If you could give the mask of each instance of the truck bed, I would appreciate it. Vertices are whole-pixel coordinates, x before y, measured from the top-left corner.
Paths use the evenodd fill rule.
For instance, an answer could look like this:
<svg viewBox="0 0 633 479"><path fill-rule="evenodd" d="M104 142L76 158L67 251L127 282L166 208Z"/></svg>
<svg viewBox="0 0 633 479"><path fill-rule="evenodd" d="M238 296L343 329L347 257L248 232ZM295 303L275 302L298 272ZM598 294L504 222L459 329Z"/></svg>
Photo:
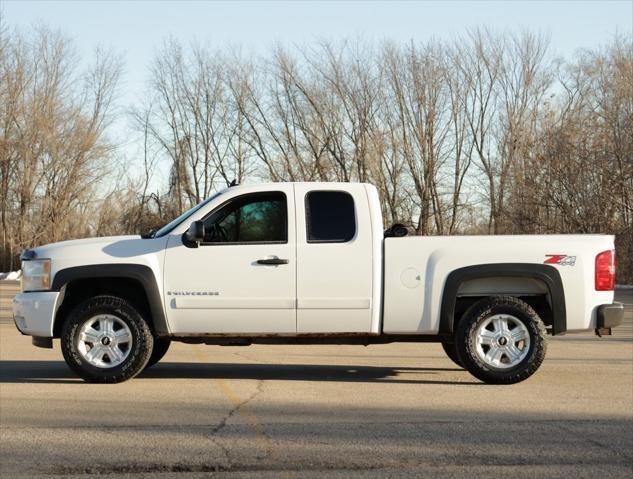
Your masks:
<svg viewBox="0 0 633 479"><path fill-rule="evenodd" d="M506 264L508 271L521 265L554 269L560 276L564 291L574 291L574 297L563 297L568 332L590 330L595 328L597 306L613 302L613 291L595 291L593 282L595 256L601 252L612 248L614 237L605 235L526 235L522 236L471 236L386 238L384 244L384 285L383 332L390 334L437 334L440 330L440 323L443 291L449 274L460 269L485 265ZM457 295L461 297L497 294L548 296L548 289L544 282L510 274L494 275L460 285Z"/></svg>

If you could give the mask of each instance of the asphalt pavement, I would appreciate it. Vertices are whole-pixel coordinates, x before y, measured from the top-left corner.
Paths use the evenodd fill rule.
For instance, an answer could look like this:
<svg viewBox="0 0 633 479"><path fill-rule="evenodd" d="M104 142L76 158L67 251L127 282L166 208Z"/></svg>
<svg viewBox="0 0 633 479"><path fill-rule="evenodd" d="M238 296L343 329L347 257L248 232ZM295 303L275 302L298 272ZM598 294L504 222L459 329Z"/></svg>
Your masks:
<svg viewBox="0 0 633 479"><path fill-rule="evenodd" d="M550 339L546 361L533 378L513 386L488 386L453 365L444 355L439 344L400 344L368 346L268 346L232 347L174 344L163 361L133 380L117 385L95 385L82 382L65 367L57 340L52 351L35 348L6 319L0 322L0 475L4 477L44 477L65 474L76 476L155 477L441 477L511 476L515 478L554 477L633 477L633 291L618 291L618 299L628 302L626 322L610 337L598 338L590 334Z"/></svg>

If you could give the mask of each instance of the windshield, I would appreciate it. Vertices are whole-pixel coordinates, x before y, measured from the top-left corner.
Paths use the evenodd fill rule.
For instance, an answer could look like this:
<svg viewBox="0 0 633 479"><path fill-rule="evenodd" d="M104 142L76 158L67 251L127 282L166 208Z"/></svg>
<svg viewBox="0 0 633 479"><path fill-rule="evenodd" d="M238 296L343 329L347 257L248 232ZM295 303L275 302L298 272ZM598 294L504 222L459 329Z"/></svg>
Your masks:
<svg viewBox="0 0 633 479"><path fill-rule="evenodd" d="M197 205L188 210L169 223L158 230L152 237L156 238L163 236L169 233L174 229L185 221L197 211L206 205L211 201L224 192L224 190L216 193L208 198Z"/></svg>

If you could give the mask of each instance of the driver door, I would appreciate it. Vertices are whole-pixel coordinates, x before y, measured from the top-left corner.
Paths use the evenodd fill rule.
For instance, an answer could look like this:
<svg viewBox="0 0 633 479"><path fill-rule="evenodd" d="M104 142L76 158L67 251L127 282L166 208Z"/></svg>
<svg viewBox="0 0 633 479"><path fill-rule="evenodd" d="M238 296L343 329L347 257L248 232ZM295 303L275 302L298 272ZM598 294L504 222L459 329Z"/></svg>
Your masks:
<svg viewBox="0 0 633 479"><path fill-rule="evenodd" d="M292 185L280 185L273 191L236 194L223 202L202 219L205 226L205 239L199 246L183 244L182 235L173 235L169 238L165 261L164 289L165 306L171 331L176 334L245 334L296 333L296 253L293 192Z"/></svg>

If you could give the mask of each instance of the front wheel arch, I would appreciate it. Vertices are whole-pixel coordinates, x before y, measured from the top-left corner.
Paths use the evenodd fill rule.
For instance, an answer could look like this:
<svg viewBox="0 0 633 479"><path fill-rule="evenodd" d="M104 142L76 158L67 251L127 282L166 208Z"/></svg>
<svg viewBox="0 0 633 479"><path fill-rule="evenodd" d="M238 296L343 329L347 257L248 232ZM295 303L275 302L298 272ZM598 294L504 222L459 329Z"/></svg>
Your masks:
<svg viewBox="0 0 633 479"><path fill-rule="evenodd" d="M53 332L55 337L59 337L64 322L73 309L80 303L88 298L99 295L112 295L124 298L133 304L145 318L156 336L169 336L169 330L163 306L161 297L153 270L147 266L135 264L105 264L101 265L89 265L62 269L55 274L51 290L61 292L60 304L55 315Z"/></svg>

